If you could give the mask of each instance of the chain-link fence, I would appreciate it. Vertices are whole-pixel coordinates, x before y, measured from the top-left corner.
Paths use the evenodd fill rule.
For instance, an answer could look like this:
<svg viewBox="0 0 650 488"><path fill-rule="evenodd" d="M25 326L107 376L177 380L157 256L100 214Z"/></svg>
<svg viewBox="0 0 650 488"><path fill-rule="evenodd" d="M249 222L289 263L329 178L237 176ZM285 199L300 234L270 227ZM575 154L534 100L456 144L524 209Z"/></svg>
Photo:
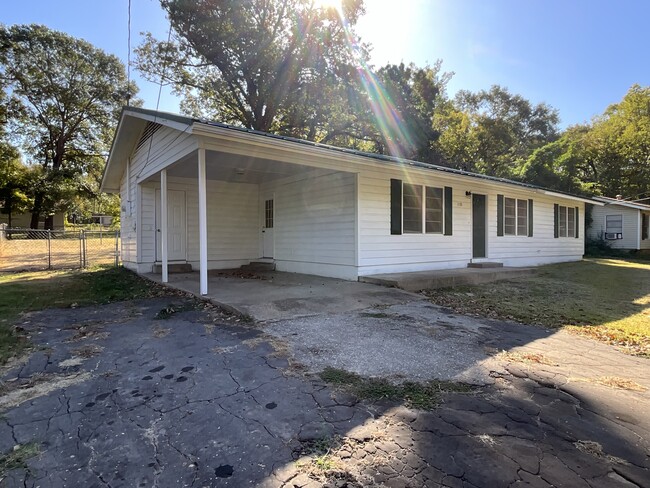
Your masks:
<svg viewBox="0 0 650 488"><path fill-rule="evenodd" d="M74 268L84 268L97 265L119 265L120 236L118 231L87 231L83 230L65 231L4 228L0 225L0 272L11 271Z"/></svg>

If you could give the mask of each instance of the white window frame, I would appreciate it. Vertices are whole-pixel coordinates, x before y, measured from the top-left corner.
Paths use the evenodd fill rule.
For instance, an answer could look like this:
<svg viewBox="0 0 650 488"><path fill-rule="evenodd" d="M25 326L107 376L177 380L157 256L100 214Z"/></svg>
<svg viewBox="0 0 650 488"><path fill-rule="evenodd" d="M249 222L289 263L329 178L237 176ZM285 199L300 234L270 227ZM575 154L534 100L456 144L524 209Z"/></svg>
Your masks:
<svg viewBox="0 0 650 488"><path fill-rule="evenodd" d="M526 199L519 199L504 196L503 211L503 236L515 236L528 237L529 231L529 201ZM514 203L514 208L515 212L514 217L514 231L508 232L506 209L508 208L508 200ZM525 203L525 210L521 216L519 206L520 202ZM520 218L526 219L522 226L525 230L520 233Z"/></svg>
<svg viewBox="0 0 650 488"><path fill-rule="evenodd" d="M605 216L605 235L611 234L615 234L617 239L623 239L623 233L624 219L623 214L609 214ZM620 231L611 229L609 227L609 217L618 217L617 221L620 220Z"/></svg>
<svg viewBox="0 0 650 488"><path fill-rule="evenodd" d="M444 234L445 216L445 199L444 188L410 183L402 182L402 234ZM405 204L405 188L408 186L415 188L419 188L420 208L420 223L419 230L407 230L405 227L405 209L412 209L416 207L407 207ZM435 190L439 192L441 217L440 222L440 231L427 231L427 223L429 222L427 219L427 190Z"/></svg>

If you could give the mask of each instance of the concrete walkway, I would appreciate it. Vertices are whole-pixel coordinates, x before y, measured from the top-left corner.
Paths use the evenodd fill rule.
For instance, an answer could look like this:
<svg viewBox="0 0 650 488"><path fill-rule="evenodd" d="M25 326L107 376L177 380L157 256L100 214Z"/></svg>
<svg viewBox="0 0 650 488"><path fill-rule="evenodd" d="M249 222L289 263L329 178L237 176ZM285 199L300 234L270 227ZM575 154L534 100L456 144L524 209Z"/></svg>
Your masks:
<svg viewBox="0 0 650 488"><path fill-rule="evenodd" d="M533 274L536 269L530 268L498 267L500 268L468 268L414 272L379 274L360 277L359 281L367 283L398 288L409 291L415 292L426 289L432 289L481 284Z"/></svg>
<svg viewBox="0 0 650 488"><path fill-rule="evenodd" d="M210 271L207 297L214 303L236 313L248 316L257 321L262 322L333 313L339 313L379 306L387 306L417 300L422 300L422 296L395 289L389 289L371 284L301 274L277 272L242 272L238 270ZM197 295L199 291L199 273L169 274L169 286ZM156 282L161 282L161 274L148 274L144 276Z"/></svg>

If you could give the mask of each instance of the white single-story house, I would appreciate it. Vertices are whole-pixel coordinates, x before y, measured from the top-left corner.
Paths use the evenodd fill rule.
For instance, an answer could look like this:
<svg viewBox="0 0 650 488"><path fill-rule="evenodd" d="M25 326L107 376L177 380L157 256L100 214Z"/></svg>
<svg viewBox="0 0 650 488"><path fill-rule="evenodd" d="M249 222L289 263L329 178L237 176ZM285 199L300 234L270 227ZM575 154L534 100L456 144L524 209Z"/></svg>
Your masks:
<svg viewBox="0 0 650 488"><path fill-rule="evenodd" d="M510 266L526 266L581 260L584 248L583 217L586 203L598 203L593 200L512 181L397 158L354 151L146 109L128 107L123 110L103 176L101 190L121 195L122 260L125 266L140 273L149 273L157 263L166 282L169 263L186 263L200 270L200 293L207 293L207 270L233 268L263 259L274 262L278 271L305 273L351 280L379 273L422 271L465 267L470 263L488 261Z"/></svg>
<svg viewBox="0 0 650 488"><path fill-rule="evenodd" d="M592 211L592 220L587 230L588 237L595 240L604 239L613 249L630 250L639 250L650 249L650 240L649 236L650 226L650 205L625 200L621 198L593 197L595 201L602 202L604 206L594 207Z"/></svg>

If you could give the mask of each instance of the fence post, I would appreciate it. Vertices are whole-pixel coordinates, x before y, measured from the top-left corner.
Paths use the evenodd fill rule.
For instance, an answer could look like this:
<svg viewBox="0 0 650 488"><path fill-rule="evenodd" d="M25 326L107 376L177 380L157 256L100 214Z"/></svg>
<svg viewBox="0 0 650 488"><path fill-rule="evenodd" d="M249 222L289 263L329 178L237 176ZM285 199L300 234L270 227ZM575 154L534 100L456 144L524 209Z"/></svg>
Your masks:
<svg viewBox="0 0 650 488"><path fill-rule="evenodd" d="M118 267L119 265L119 253L118 255L119 249L118 250L119 244L119 231L116 230L115 233L115 267Z"/></svg>
<svg viewBox="0 0 650 488"><path fill-rule="evenodd" d="M86 269L87 267L87 258L88 260L87 251L87 240L85 232L85 230L82 230L83 240L82 238L83 246L83 268Z"/></svg>
<svg viewBox="0 0 650 488"><path fill-rule="evenodd" d="M52 257L51 248L51 230L48 229L47 234L47 238L48 258L48 270L52 270L51 261L51 255Z"/></svg>

